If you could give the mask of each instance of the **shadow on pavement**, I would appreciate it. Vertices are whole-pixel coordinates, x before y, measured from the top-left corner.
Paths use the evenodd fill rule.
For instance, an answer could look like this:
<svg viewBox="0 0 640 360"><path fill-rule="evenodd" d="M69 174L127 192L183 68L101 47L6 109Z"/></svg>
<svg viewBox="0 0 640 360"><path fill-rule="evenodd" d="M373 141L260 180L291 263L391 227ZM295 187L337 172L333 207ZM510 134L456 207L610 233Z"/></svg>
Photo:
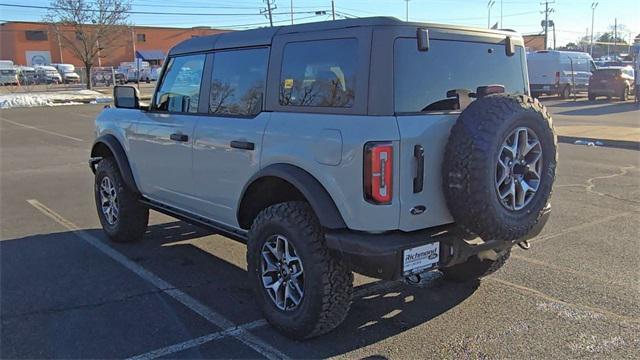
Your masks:
<svg viewBox="0 0 640 360"><path fill-rule="evenodd" d="M570 102L554 105L552 106L555 108L573 108L582 107L582 108L563 111L555 111L554 114L573 116L598 116L633 111L637 111L638 107L632 102L621 102L602 100L595 100L597 101L579 102ZM586 106L590 106L591 107L584 108Z"/></svg>
<svg viewBox="0 0 640 360"><path fill-rule="evenodd" d="M195 314L70 232L62 232L0 241L2 344L1 357L79 357L102 358L130 356L143 353L219 330ZM178 221L150 226L144 240L140 243L108 245L238 325L262 318L255 305L245 269L214 254L219 251L227 256L232 252L233 263L243 259L245 247L227 239L216 238L212 233ZM330 334L305 342L292 341L280 335L268 325L252 332L293 358L322 358L343 354L393 336L429 321L459 304L475 292L479 284L453 285L436 279L421 287L409 286L401 282L374 282L357 287L351 311L344 323ZM180 352L180 357L225 357L225 346L215 346L215 352L205 346ZM106 242L102 230L90 229L87 233ZM196 243L186 241L198 239Z"/></svg>

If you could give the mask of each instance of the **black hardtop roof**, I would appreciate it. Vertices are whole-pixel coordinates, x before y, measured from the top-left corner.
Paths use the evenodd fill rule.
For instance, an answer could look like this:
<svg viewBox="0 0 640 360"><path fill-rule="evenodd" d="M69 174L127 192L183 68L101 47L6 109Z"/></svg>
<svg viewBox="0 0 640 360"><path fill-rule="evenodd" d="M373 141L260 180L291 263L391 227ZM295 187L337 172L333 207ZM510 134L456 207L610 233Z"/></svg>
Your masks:
<svg viewBox="0 0 640 360"><path fill-rule="evenodd" d="M453 25L432 24L409 22L402 21L393 17L369 17L365 18L347 19L340 20L316 22L284 26L268 27L249 30L227 32L213 35L192 38L179 43L169 51L169 55L174 55L231 48L270 45L275 35L304 32L340 29L358 27L403 26L436 28L464 30L487 33L498 33L514 35L513 31L507 31L483 29Z"/></svg>

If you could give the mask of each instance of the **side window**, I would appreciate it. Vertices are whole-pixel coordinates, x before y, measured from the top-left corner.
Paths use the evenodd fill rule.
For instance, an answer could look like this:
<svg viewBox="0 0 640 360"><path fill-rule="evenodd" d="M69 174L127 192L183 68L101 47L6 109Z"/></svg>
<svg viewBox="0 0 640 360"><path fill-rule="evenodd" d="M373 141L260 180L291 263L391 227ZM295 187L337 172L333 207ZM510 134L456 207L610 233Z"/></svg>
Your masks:
<svg viewBox="0 0 640 360"><path fill-rule="evenodd" d="M357 54L358 46L357 39L336 39L334 40L325 40L289 43L284 47L279 95L279 103L284 106L348 107L352 107L355 99Z"/></svg>
<svg viewBox="0 0 640 360"><path fill-rule="evenodd" d="M155 97L155 109L163 111L182 113L196 113L198 110L199 96L203 70L206 55L202 54L197 55L183 56L170 58L160 86Z"/></svg>
<svg viewBox="0 0 640 360"><path fill-rule="evenodd" d="M212 79L209 106L209 112L213 114L219 114L241 116L249 116L256 115L262 110L262 106L267 73L269 50L265 48L237 50L218 52L214 55Z"/></svg>

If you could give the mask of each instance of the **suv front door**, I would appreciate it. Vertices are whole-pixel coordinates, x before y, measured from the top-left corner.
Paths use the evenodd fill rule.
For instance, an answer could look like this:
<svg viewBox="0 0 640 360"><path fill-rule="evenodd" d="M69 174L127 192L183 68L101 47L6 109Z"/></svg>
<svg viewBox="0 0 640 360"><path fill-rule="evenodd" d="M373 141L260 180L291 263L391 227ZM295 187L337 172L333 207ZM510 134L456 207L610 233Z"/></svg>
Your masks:
<svg viewBox="0 0 640 360"><path fill-rule="evenodd" d="M132 161L138 184L144 195L153 200L186 210L191 210L193 189L192 162L192 145L194 128L200 111L207 108L200 101L201 86L206 56L204 53L170 58L153 100L150 111L143 113L130 139Z"/></svg>
<svg viewBox="0 0 640 360"><path fill-rule="evenodd" d="M209 115L201 117L196 126L193 147L193 170L196 205L198 213L229 226L237 226L236 209L243 188L253 174L259 170L263 133L271 114L267 112L262 113L269 55L269 47L219 51L208 55L213 65L211 78L208 106Z"/></svg>

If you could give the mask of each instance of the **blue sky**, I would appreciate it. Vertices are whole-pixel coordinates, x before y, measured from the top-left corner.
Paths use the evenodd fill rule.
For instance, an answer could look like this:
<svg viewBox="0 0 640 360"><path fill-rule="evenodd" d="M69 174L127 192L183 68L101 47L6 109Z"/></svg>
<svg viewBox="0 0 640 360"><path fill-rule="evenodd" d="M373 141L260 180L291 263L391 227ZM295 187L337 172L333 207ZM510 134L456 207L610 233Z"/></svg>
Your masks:
<svg viewBox="0 0 640 360"><path fill-rule="evenodd" d="M133 11L143 11L172 13L229 14L234 15L203 15L193 16L132 14L129 20L138 25L165 26L178 27L207 26L241 29L269 24L264 16L255 15L264 5L263 0L212 0L208 1L188 0L133 0ZM409 0L409 20L447 23L487 27L487 0ZM550 5L554 10L550 17L557 25L558 45L577 40L586 33L591 24L591 8L592 0L556 0ZM540 32L540 22L545 16L541 13L544 7L539 0L495 0L491 13L491 24L500 20L501 6L503 23L500 27L511 28L526 34ZM596 12L594 29L596 33L606 31L614 24L614 18L635 36L640 32L640 0L599 0ZM361 17L380 15L394 16L404 20L406 2L402 0L335 0L336 10L340 15ZM330 15L314 15L315 10L324 10L330 14L331 0L293 0L295 22L321 21L329 19ZM32 21L41 19L47 10L4 7L0 5L0 20L7 21L15 20ZM291 0L275 0L276 6L274 20L279 24L289 24ZM4 4L47 6L50 2L46 0L33 0L26 4L22 1L10 0L0 0ZM630 35L626 32L620 35L626 38Z"/></svg>

